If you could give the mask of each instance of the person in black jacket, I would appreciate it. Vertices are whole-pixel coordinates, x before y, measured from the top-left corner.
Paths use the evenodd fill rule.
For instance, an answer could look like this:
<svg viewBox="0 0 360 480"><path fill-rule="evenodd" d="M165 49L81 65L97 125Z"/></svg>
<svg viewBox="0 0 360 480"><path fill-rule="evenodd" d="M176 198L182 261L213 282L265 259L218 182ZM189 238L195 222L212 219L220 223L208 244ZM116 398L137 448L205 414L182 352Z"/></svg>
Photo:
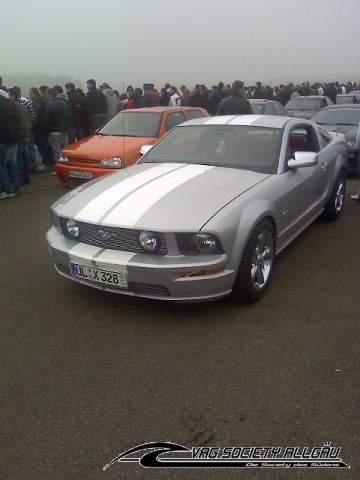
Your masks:
<svg viewBox="0 0 360 480"><path fill-rule="evenodd" d="M249 102L244 96L244 82L237 80L232 83L232 92L230 96L223 99L220 103L216 115L230 115L249 114L253 114L253 111Z"/></svg>
<svg viewBox="0 0 360 480"><path fill-rule="evenodd" d="M107 118L107 103L105 95L101 91L96 88L96 83L94 79L89 79L86 83L88 91L86 97L86 104L87 114L89 119L90 129L93 134L98 128L100 128Z"/></svg>
<svg viewBox="0 0 360 480"><path fill-rule="evenodd" d="M19 194L19 170L17 160L17 145L19 138L17 113L14 106L10 100L4 95L0 95L0 188L1 186L0 200L5 199L12 198Z"/></svg>
<svg viewBox="0 0 360 480"><path fill-rule="evenodd" d="M85 136L88 131L88 121L85 103L85 95L82 94L76 91L75 85L71 82L65 83L65 89L69 102L72 114L73 129L72 130L69 139L70 143L80 140Z"/></svg>
<svg viewBox="0 0 360 480"><path fill-rule="evenodd" d="M49 88L47 92L47 97L49 102L46 108L45 117L45 130L48 135L48 140L53 152L53 159L54 163L58 160L62 148L69 144L69 132L72 127L72 116L70 108L65 101L57 99L57 91L53 88Z"/></svg>

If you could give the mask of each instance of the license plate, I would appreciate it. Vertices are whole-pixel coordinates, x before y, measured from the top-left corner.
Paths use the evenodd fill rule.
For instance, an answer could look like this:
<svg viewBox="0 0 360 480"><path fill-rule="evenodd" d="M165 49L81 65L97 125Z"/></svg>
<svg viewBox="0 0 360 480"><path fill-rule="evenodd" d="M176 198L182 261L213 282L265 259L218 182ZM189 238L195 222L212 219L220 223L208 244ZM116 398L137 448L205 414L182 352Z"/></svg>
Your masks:
<svg viewBox="0 0 360 480"><path fill-rule="evenodd" d="M127 275L124 273L103 270L92 267L81 265L74 263L70 263L70 269L71 275L88 280L95 281L103 284L110 285L114 287L123 288L128 289L128 284Z"/></svg>
<svg viewBox="0 0 360 480"><path fill-rule="evenodd" d="M89 180L93 178L93 174L91 172L73 171L69 171L69 177L74 178L89 179Z"/></svg>

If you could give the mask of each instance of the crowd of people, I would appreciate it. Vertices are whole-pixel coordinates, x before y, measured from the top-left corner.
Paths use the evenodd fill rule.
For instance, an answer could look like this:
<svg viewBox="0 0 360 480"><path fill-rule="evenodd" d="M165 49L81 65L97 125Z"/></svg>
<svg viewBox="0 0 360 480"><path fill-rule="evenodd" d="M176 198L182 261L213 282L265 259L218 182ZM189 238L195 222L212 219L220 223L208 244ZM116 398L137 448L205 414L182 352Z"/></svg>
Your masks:
<svg viewBox="0 0 360 480"><path fill-rule="evenodd" d="M289 84L272 87L258 82L253 86L245 86L243 82L236 80L232 85L221 82L209 88L202 84L197 84L191 89L182 84L179 88L166 82L158 91L152 83L147 83L140 87L127 86L126 92L120 93L105 82L98 86L94 78L86 81L86 93L70 82L62 86L49 87L45 85L29 88L28 97L22 95L21 89L17 86L6 88L0 76L0 199L14 198L20 194L20 187L31 182L31 173L50 169L59 157L62 148L93 133L108 119L123 109L159 106L191 106L204 108L212 115L241 114L253 113L248 98L274 99L284 105L294 96L326 95L336 104L336 94L343 94L360 89L360 84L353 82L341 83L337 82L324 84L304 82L298 85Z"/></svg>

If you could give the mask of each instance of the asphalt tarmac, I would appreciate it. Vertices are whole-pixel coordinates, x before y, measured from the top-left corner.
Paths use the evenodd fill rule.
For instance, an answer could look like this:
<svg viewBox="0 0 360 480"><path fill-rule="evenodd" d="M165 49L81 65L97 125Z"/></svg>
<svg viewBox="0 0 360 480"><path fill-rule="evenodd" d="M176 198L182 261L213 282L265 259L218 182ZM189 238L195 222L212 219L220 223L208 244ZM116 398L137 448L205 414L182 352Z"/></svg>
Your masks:
<svg viewBox="0 0 360 480"><path fill-rule="evenodd" d="M1 336L0 369L1 381L0 476L1 480L194 479L308 479L360 479L359 317L360 313L360 203L349 199L357 187L357 180L349 180L344 214L336 224L318 220L278 257L272 284L265 298L253 305L238 304L232 298L209 304L177 305L106 294L62 278L54 270L46 246L45 233L50 224L49 206L65 192L54 176L44 173L33 176L32 184L24 187L20 197L0 202L1 229L0 322ZM136 446L151 442L172 442L190 448L199 446L226 447L322 447L327 442L341 448L340 457L351 469L285 469L217 468L187 469L169 468L145 469L137 463L115 463L104 471L103 467L120 454Z"/></svg>

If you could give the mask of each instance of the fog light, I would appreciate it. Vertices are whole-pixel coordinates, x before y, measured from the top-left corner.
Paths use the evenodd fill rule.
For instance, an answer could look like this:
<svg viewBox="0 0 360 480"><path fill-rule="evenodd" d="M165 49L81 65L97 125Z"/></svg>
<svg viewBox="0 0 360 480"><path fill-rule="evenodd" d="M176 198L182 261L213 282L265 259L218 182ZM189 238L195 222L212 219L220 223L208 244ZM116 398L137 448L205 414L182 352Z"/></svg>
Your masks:
<svg viewBox="0 0 360 480"><path fill-rule="evenodd" d="M145 251L150 253L154 253L159 249L160 243L160 239L156 233L146 231L142 231L139 235L139 241L141 246Z"/></svg>
<svg viewBox="0 0 360 480"><path fill-rule="evenodd" d="M80 228L77 223L74 220L68 219L66 223L66 227L68 232L71 237L75 238L75 239L79 237L80 232Z"/></svg>

